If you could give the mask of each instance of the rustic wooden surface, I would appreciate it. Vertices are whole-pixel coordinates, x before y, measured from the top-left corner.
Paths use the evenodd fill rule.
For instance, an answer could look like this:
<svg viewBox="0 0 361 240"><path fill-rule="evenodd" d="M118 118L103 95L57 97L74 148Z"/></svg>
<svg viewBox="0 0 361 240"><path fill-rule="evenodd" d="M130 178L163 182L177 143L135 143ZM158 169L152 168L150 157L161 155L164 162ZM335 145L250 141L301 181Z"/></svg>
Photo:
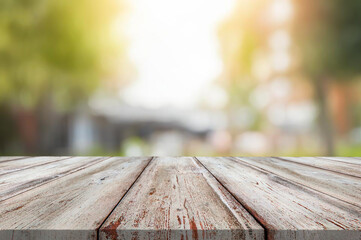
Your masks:
<svg viewBox="0 0 361 240"><path fill-rule="evenodd" d="M296 166L292 169L293 173L285 174L286 173L278 174L273 170L268 170L266 167L260 168L258 164L248 162L241 158L199 158L200 161L240 202L267 230L267 235L268 239L322 239L326 240L333 239L361 239L361 212L359 207L338 199L332 196L332 190L326 194L316 190L318 188L325 191L322 184L322 177L318 178L316 168L314 173L315 177L305 184L304 180L299 180L289 179L291 175L301 179L306 175L300 177ZM264 159L265 163L270 160ZM304 183L299 185L298 181ZM319 182L315 181L316 178ZM357 196L361 199L360 195Z"/></svg>
<svg viewBox="0 0 361 240"><path fill-rule="evenodd" d="M241 161L257 167L263 170L277 175L291 182L294 182L341 200L357 206L361 208L361 203L360 199L361 193L361 183L360 178L335 172L331 172L320 168L316 168L298 163L275 158L237 158ZM323 161L322 159L317 161Z"/></svg>
<svg viewBox="0 0 361 240"><path fill-rule="evenodd" d="M108 215L114 208L142 171L149 162L149 158L76 158L76 163L69 163L70 168L72 172L68 174L64 174L64 168L57 172L52 172L54 177L60 175L56 180L53 180L5 200L0 201L0 214L1 218L0 225L0 239L97 239L97 230ZM79 163L83 163L83 168L78 167ZM17 172L20 180L21 178L21 172ZM41 174L34 171L34 175Z"/></svg>
<svg viewBox="0 0 361 240"><path fill-rule="evenodd" d="M312 166L319 169L323 169L336 173L341 173L343 174L361 178L361 160L355 158L354 161L349 161L352 159L350 158L320 158L304 157L300 158L292 157L284 157L283 160L286 160L295 162L301 164Z"/></svg>
<svg viewBox="0 0 361 240"><path fill-rule="evenodd" d="M322 157L316 158L295 158L287 157L265 158L222 157L218 158L204 157L182 157L178 158L164 157L147 158L91 157L0 157L0 239L270 239L361 239L361 158Z"/></svg>
<svg viewBox="0 0 361 240"><path fill-rule="evenodd" d="M131 239L135 237L141 239L199 239L264 239L262 228L242 206L194 159L189 158L156 158L152 162L106 221L100 231L100 239Z"/></svg>
<svg viewBox="0 0 361 240"><path fill-rule="evenodd" d="M50 160L47 158L41 158L27 159L23 159L16 161L4 162L0 162L0 183L1 181L0 190L0 201L9 198L18 194L24 192L58 178L72 173L92 165L102 160L102 158L94 158L76 157L74 158L54 158Z"/></svg>

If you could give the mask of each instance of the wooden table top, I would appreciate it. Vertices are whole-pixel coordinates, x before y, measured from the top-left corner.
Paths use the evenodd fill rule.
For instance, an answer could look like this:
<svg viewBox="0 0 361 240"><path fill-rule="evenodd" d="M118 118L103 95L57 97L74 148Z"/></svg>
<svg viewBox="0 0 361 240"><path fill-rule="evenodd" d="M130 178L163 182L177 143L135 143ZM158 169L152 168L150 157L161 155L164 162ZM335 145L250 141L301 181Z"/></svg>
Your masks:
<svg viewBox="0 0 361 240"><path fill-rule="evenodd" d="M350 239L361 240L361 158L322 157L314 158L276 157L272 158L216 157L76 157L0 157L0 239L252 239Z"/></svg>

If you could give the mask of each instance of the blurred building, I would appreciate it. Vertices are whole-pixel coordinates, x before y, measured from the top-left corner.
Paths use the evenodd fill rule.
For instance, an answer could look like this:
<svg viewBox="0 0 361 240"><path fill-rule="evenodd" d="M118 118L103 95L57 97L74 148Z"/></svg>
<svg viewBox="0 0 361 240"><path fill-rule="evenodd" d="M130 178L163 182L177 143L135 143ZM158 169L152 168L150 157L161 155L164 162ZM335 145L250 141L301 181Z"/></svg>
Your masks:
<svg viewBox="0 0 361 240"><path fill-rule="evenodd" d="M144 148L136 150L137 146L128 146L130 149L122 149L129 152L124 152L125 155L140 155L144 154L165 155L181 155L187 152L187 148L191 148L189 142L204 142L211 132L224 127L225 121L223 114L218 112L202 111L190 111L171 108L149 109L127 105L116 99L97 98L90 101L87 107L82 106L79 110L72 114L68 130L68 135L67 148L69 153L74 154L86 154L98 148L106 152L111 153L118 152L130 139L139 139L139 145L145 145Z"/></svg>

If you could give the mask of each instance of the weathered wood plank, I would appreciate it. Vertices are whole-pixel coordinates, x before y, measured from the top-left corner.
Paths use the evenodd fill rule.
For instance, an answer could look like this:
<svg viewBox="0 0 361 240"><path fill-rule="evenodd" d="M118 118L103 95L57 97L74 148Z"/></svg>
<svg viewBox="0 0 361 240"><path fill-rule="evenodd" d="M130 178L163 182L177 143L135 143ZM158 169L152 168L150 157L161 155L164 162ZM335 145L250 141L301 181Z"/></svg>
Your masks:
<svg viewBox="0 0 361 240"><path fill-rule="evenodd" d="M6 200L0 202L0 239L93 239L97 239L97 230L105 219L143 170L149 162L149 158L114 158L105 159L95 164L33 189Z"/></svg>
<svg viewBox="0 0 361 240"><path fill-rule="evenodd" d="M0 176L3 175L14 172L19 171L20 171L34 167L49 164L66 159L71 157L32 157L28 158L18 158L5 160L1 162L0 163Z"/></svg>
<svg viewBox="0 0 361 240"><path fill-rule="evenodd" d="M26 158L28 157L20 156L1 156L0 158L0 162L6 161L10 161L20 159Z"/></svg>
<svg viewBox="0 0 361 240"><path fill-rule="evenodd" d="M318 158L332 160L343 162L344 162L348 163L361 165L361 160L360 158L350 157L320 157Z"/></svg>
<svg viewBox="0 0 361 240"><path fill-rule="evenodd" d="M48 182L80 170L104 160L106 158L98 157L84 157L64 158L48 157L45 160L40 158L37 164L35 159L31 159L30 163L25 164L23 163L15 167L12 165L10 170L5 166L2 174L0 174L0 201L7 199L19 194L44 184ZM13 164L15 162L9 162Z"/></svg>
<svg viewBox="0 0 361 240"><path fill-rule="evenodd" d="M359 177L361 178L361 168L357 166L354 164L327 159L323 158L307 157L281 157L281 159L288 160L288 161L297 162L297 163L307 165L324 169L331 171L338 172L343 174L352 176Z"/></svg>
<svg viewBox="0 0 361 240"><path fill-rule="evenodd" d="M100 239L264 239L263 229L237 201L202 167L192 158L157 158L153 160L103 225L100 230Z"/></svg>
<svg viewBox="0 0 361 240"><path fill-rule="evenodd" d="M235 159L259 168L264 171L275 174L286 179L308 187L357 206L361 208L361 179L358 178L321 169L284 160L276 158L255 157L249 158L241 158L243 157Z"/></svg>
<svg viewBox="0 0 361 240"><path fill-rule="evenodd" d="M247 209L254 216L267 228L267 239L313 239L322 240L355 239L359 240L361 237L361 215L360 208L298 184L289 181L279 176L241 162L231 158L209 158L203 157L198 159Z"/></svg>

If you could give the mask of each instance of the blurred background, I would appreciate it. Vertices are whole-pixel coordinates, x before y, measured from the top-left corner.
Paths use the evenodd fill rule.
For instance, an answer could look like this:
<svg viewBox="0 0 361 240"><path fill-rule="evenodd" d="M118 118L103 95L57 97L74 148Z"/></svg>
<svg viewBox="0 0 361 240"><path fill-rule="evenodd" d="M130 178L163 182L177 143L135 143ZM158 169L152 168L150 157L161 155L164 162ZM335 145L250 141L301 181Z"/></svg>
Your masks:
<svg viewBox="0 0 361 240"><path fill-rule="evenodd" d="M361 0L301 0L178 0L174 1L164 0L0 0L0 155L116 155L127 156L150 155L196 155L211 156L230 155L253 156L278 155L301 156L324 155L361 156Z"/></svg>

